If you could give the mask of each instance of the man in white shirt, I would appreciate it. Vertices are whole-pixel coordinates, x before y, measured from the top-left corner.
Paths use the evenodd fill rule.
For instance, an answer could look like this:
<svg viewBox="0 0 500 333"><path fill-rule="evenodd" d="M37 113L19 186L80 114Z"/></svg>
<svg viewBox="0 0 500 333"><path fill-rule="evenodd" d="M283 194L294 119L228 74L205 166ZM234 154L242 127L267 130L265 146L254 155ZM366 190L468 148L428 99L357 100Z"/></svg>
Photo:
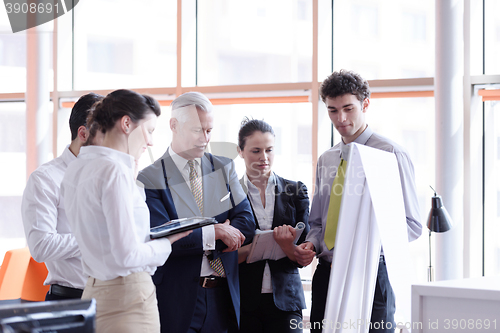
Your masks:
<svg viewBox="0 0 500 333"><path fill-rule="evenodd" d="M90 144L100 144L102 137L98 131L93 138L89 138L89 132L86 126L87 117L94 103L100 101L103 97L92 92L81 97L75 104L72 110L69 121L72 142L68 145L60 156L42 165L30 175L23 196L21 209L25 233L30 253L37 262L45 262L48 270L48 276L43 284L51 286L45 300L55 300L80 298L87 279L83 273L78 245L69 227L60 190L62 179L69 164L76 159L81 147Z"/></svg>
<svg viewBox="0 0 500 333"><path fill-rule="evenodd" d="M315 192L312 203L309 221L311 228L304 243L296 247L295 255L299 264L307 266L316 254L319 260L312 282L311 332L321 332L327 295L334 248L331 242L332 238L330 233L325 238L325 231L331 224L335 210L338 219L338 209L333 208L336 202L340 208L339 194L332 198L331 194L336 188L334 180L342 166L347 158L345 152L348 144L353 142L393 153L398 163L405 208L406 222L409 241L413 241L421 235L422 227L420 223L419 208L416 192L414 171L412 162L406 150L394 142L374 132L372 128L366 123L365 115L370 103L370 90L367 81L357 74L351 71L342 70L333 73L323 82L320 88L320 94L327 107L328 113L332 123L342 138L341 142L323 153L318 160L317 166ZM395 297L387 275L385 260L382 252L379 264L372 311L371 322L374 328L370 328L370 333L379 332L392 332L396 326L394 322L395 304Z"/></svg>

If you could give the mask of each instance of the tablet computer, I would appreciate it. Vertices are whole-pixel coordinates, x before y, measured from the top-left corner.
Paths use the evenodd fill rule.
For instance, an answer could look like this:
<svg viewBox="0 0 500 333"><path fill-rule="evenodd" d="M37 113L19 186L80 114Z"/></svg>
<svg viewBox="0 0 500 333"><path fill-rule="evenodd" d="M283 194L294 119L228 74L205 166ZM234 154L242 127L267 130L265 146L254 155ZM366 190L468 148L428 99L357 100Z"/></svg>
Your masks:
<svg viewBox="0 0 500 333"><path fill-rule="evenodd" d="M192 217L190 218L185 218L172 220L159 226L150 229L150 238L155 239L194 229L209 225L216 224L217 220L213 218L201 217Z"/></svg>

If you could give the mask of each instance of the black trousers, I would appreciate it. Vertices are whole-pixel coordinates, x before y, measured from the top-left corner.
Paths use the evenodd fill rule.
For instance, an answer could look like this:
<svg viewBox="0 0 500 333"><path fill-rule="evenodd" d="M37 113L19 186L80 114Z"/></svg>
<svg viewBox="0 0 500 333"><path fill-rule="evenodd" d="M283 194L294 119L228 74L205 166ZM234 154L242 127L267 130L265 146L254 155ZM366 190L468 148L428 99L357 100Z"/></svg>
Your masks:
<svg viewBox="0 0 500 333"><path fill-rule="evenodd" d="M263 293L260 298L260 303L254 311L241 311L240 333L297 333L303 330L298 328L302 326L302 311L283 311L276 307L273 297L273 293Z"/></svg>
<svg viewBox="0 0 500 333"><path fill-rule="evenodd" d="M396 327L394 320L395 306L395 296L388 278L385 261L381 260L379 264L371 318L370 333L392 333ZM312 304L310 321L311 323L311 333L322 333L322 322L324 316L331 270L330 263L320 260L313 277L312 286Z"/></svg>
<svg viewBox="0 0 500 333"><path fill-rule="evenodd" d="M203 288L202 286L198 286L198 294L196 306L191 322L188 333L209 333L216 332L220 333L237 331L237 323L229 290L227 284L226 285L212 288Z"/></svg>

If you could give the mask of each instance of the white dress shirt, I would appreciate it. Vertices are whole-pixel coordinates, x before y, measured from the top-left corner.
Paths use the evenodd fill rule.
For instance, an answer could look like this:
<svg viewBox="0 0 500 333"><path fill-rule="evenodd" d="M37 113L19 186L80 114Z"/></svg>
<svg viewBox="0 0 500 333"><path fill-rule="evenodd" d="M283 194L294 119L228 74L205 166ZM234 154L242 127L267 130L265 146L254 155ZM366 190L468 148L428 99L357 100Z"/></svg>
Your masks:
<svg viewBox="0 0 500 333"><path fill-rule="evenodd" d="M341 139L341 142L323 153L318 160L316 174L316 178L315 191L309 218L310 230L305 240L313 243L318 257L331 262L333 255L333 249L329 251L324 241L324 231L326 224L332 184L335 177L341 160L342 152L346 153L348 149L347 145ZM418 200L416 192L414 170L412 162L408 154L405 149L394 142L376 133L368 126L363 133L354 140L354 142L378 149L394 153L397 161L400 174L401 184L404 201L408 238L409 242L417 239L421 234L422 230L422 226L420 222L420 216Z"/></svg>
<svg viewBox="0 0 500 333"><path fill-rule="evenodd" d="M149 237L150 225L149 210L146 204L144 191L136 185L134 178L135 163L133 157L128 154L106 147L90 146L81 148L78 158L67 171L64 177L61 188L65 202L69 222L80 248L84 272L90 276L104 281L144 271L152 275L158 266L164 265L171 251L171 244L167 238L151 241Z"/></svg>
<svg viewBox="0 0 500 333"><path fill-rule="evenodd" d="M215 230L213 225L202 227L202 233L203 249L205 252L202 261L200 276L207 276L216 275L214 271L210 266L207 256L210 252L209 251L215 250ZM191 191L191 186L189 177L190 169L188 164L188 160L185 159L179 155L170 147L166 150L179 170L186 183ZM194 161L195 170L200 177L202 177L201 162L201 158L195 158Z"/></svg>
<svg viewBox="0 0 500 333"><path fill-rule="evenodd" d="M57 284L68 287L83 289L87 278L83 273L79 249L75 238L72 234L68 223L62 198L60 194L60 188L63 177L69 164L76 158L67 146L60 156L41 166L31 174L23 194L21 210L26 239L32 256L37 262L45 262L48 272L44 285Z"/></svg>
<svg viewBox="0 0 500 333"><path fill-rule="evenodd" d="M274 216L275 198L275 187L276 183L274 173L271 173L265 191L265 208L261 199L259 189L249 181L247 174L245 173L243 180L245 185L248 190L248 196L260 228L260 230L271 230ZM263 275L261 293L273 293L270 268L267 262L266 263Z"/></svg>

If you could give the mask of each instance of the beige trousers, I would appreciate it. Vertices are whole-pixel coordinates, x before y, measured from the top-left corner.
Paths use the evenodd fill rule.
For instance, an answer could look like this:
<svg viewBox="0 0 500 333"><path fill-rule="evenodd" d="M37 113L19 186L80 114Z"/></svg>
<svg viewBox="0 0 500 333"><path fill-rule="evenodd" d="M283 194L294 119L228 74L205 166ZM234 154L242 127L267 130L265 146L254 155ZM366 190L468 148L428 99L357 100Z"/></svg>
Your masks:
<svg viewBox="0 0 500 333"><path fill-rule="evenodd" d="M160 326L155 287L149 274L145 272L141 272L131 274L125 277L120 277L112 280L104 281L89 277L81 299L96 299L96 333L138 333L142 332L146 333L156 333L160 332Z"/></svg>

